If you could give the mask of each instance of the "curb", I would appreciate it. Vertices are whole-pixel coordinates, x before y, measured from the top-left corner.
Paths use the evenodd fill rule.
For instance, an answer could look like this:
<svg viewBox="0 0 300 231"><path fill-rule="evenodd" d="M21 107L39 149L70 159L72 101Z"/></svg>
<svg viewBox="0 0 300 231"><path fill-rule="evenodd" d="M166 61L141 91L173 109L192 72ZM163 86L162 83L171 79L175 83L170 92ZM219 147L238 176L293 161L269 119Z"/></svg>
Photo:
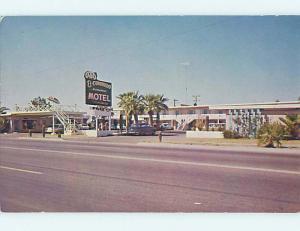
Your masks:
<svg viewBox="0 0 300 231"><path fill-rule="evenodd" d="M300 148L266 148L262 147L244 146L232 146L218 145L220 146L212 145L190 144L163 143L159 143L139 142L135 143L117 142L111 142L91 140L88 138L81 140L76 140L60 138L41 138L19 137L17 138L23 140L40 141L55 142L78 143L95 144L99 145L103 144L104 145L115 145L127 147L138 147L157 148L155 149L164 148L173 148L185 150L202 150L212 151L241 152L245 152L249 153L249 152L273 154L285 154L300 155Z"/></svg>

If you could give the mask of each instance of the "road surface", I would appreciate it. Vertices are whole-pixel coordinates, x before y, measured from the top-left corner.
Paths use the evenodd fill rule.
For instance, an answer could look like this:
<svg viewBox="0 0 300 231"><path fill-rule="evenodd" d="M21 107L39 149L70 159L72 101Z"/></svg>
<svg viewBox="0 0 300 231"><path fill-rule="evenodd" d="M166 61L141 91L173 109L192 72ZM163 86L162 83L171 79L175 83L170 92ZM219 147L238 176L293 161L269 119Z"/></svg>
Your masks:
<svg viewBox="0 0 300 231"><path fill-rule="evenodd" d="M194 212L300 212L300 155L283 153L268 153L242 152L223 150L213 150L164 147L155 147L139 145L78 142L66 141L45 141L13 138L9 139L0 137L0 203L2 211L13 212L45 211L50 212Z"/></svg>

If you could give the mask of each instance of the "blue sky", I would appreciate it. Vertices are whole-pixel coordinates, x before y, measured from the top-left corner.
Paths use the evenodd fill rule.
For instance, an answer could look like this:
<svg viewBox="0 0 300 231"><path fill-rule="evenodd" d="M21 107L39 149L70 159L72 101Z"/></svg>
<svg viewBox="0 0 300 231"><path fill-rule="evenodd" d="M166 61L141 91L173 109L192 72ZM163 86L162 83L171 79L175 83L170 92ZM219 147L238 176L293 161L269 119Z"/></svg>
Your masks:
<svg viewBox="0 0 300 231"><path fill-rule="evenodd" d="M181 103L192 103L192 95L200 95L200 104L214 104L275 101L277 98L281 101L296 100L300 95L300 16L236 17L180 16L166 17L124 17L112 17L7 17L0 23L0 48L1 100L3 105L11 107L16 103L23 105L38 96L46 97L55 95L64 104L76 104L84 106L84 83L83 74L86 70L97 71L99 79L113 82L113 106L117 103L116 96L126 91L137 90L141 93L162 93L171 100L175 98Z"/></svg>

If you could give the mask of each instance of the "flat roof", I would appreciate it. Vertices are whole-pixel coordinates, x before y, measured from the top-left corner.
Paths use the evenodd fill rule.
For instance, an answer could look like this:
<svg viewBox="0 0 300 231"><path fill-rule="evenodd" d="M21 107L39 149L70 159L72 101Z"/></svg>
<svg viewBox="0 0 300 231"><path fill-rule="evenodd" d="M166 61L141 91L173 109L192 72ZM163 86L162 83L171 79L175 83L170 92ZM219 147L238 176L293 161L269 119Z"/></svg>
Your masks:
<svg viewBox="0 0 300 231"><path fill-rule="evenodd" d="M181 106L169 107L169 109L175 109L192 108L196 109L207 108L213 110L229 109L233 109L261 108L272 108L276 109L281 108L300 108L300 101L289 101L285 102L272 102L252 103L245 103L225 104L206 105L202 105L192 106L194 105L188 106Z"/></svg>
<svg viewBox="0 0 300 231"><path fill-rule="evenodd" d="M51 116L56 112L50 111L21 111L19 112L9 112L5 114L0 115L2 116L33 116ZM73 115L82 115L87 113L85 112L77 112L69 111L65 111L66 114Z"/></svg>

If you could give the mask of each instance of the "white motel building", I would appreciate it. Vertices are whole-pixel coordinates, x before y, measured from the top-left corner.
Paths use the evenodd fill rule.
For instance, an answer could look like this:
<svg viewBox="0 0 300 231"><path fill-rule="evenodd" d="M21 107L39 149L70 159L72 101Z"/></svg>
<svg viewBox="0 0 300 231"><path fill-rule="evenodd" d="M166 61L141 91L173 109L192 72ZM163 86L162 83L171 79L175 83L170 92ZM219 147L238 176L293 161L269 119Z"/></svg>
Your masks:
<svg viewBox="0 0 300 231"><path fill-rule="evenodd" d="M286 115L300 115L300 101L290 101L288 102L278 102L256 103L227 104L215 105L180 106L170 107L168 111L160 113L160 119L161 123L168 123L176 130L191 130L193 123L198 120L202 121L207 130L234 130L240 133L244 132L244 130L251 128L255 132L264 122L273 122L278 121L280 117L285 118ZM121 110L114 110L114 114L113 119L118 119L120 115ZM149 115L139 115L139 120L149 121ZM239 125L241 124L247 124L247 128Z"/></svg>
<svg viewBox="0 0 300 231"><path fill-rule="evenodd" d="M250 103L233 104L211 105L185 106L181 106L169 107L168 111L160 113L160 119L161 123L168 123L175 130L179 130L183 131L192 129L193 124L197 121L201 121L204 125L204 129L212 131L221 130L234 130L240 133L246 132L249 129L255 133L260 126L264 123L278 121L281 116L283 118L287 115L300 115L300 101L291 101L287 102ZM5 115L0 115L11 121L9 132L28 132L28 125L31 125L32 130L39 132L43 124L47 127L60 122L66 125L65 127L70 127L70 125L83 124L87 123L94 115L81 111L75 107L70 108L62 107L58 110L25 110L20 107L15 110L10 112ZM116 109L101 118L107 120L108 130L114 129L119 122L120 115L123 111L119 109ZM148 121L150 117L146 114L138 116L140 121Z"/></svg>

